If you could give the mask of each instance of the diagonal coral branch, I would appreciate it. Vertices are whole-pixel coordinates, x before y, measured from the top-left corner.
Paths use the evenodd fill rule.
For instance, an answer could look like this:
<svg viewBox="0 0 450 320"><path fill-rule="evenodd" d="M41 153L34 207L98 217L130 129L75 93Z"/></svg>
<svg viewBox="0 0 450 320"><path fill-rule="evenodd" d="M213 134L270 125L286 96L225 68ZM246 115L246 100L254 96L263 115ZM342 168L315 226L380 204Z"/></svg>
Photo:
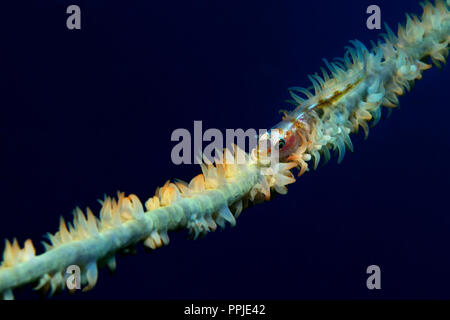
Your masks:
<svg viewBox="0 0 450 320"><path fill-rule="evenodd" d="M410 89L415 80L421 79L423 71L429 69L428 59L438 66L446 61L450 39L450 1L437 0L434 6L429 3L423 4L424 12L420 20L417 16L407 16L406 26L399 26L397 37L387 26L387 34L369 51L360 41L353 41L343 58L332 62L325 61L328 71L322 68L322 76L316 74L309 77L313 85L314 93L304 88L291 88L292 103L297 107L291 112L284 112L283 120L273 128L280 134L260 136L259 147L266 144L279 146L279 163L271 166L271 149L263 151L258 148L243 157L245 161L237 163L241 151L237 148L232 151L225 150L224 155L213 164L201 166L203 173L195 177L188 183L180 181L166 183L145 204L145 208L136 196L119 193L117 199L104 198L98 219L88 208L86 215L79 209L74 210L74 222L67 224L61 219L59 231L53 235L48 234L49 243L45 243L46 252L37 256L31 240L26 241L22 249L15 239L12 244L7 241L0 270L0 292L4 299L13 299L12 289L30 283L37 282L37 289L50 289L52 293L65 287L66 268L71 265L79 265L82 271L81 281L87 291L95 286L98 275L97 266L107 265L111 269L115 268L115 254L140 242L152 249L168 244L169 240L167 232L187 228L194 238L215 230L217 226L224 227L226 222L233 226L248 201L259 202L270 199L271 190L282 194L287 192L286 185L295 182L291 170L295 167L300 168L300 175L309 170L308 164L311 160L315 169L322 158L326 161L330 158L330 150L336 151L341 162L347 149L353 150L349 135L362 128L367 136L370 124L375 125L380 118L382 107L392 108L398 105L398 96Z"/></svg>

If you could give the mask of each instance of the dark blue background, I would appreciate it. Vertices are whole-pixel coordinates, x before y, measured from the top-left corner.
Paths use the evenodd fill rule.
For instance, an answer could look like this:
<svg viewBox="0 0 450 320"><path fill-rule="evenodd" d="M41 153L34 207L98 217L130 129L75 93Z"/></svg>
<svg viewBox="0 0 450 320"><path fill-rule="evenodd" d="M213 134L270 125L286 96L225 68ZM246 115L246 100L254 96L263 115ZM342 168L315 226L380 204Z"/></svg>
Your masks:
<svg viewBox="0 0 450 320"><path fill-rule="evenodd" d="M367 5L378 4L382 10L382 20L395 29L397 22L404 22L404 12L422 13L418 1L227 1L205 0L169 1L49 1L20 1L12 8L2 3L2 10L8 17L1 33L2 88L0 125L1 169L0 173L1 203L0 237L23 241L30 236L42 253L39 241L47 231L56 231L60 214L68 218L75 206L99 208L96 199L119 190L146 198L168 179L178 178L188 180L201 170L195 165L174 166L170 158L172 131L177 128L193 129L193 120L202 120L205 128L267 128L279 121L278 109L286 107L287 88L291 86L309 86L306 75L320 70L323 58L341 57L349 40L358 39L367 44L377 38L378 31L370 31L365 26ZM360 134L354 138L355 154L348 153L340 166L334 161L305 175L290 187L288 194L244 211L235 228L210 234L199 241L185 240L185 233L172 233L170 245L146 255L140 247L136 256L119 257L117 270L113 278L102 268L95 290L70 297L66 292L56 298L73 299L273 298L277 299L370 298L450 298L450 237L448 149L450 145L448 71L435 68L424 74L411 93L401 98L401 108L372 130L366 142ZM71 31L66 28L66 6L79 3L82 11L82 31ZM366 287L366 267L372 264L380 265L382 272L382 291L369 291ZM37 298L29 289L17 294L17 298Z"/></svg>

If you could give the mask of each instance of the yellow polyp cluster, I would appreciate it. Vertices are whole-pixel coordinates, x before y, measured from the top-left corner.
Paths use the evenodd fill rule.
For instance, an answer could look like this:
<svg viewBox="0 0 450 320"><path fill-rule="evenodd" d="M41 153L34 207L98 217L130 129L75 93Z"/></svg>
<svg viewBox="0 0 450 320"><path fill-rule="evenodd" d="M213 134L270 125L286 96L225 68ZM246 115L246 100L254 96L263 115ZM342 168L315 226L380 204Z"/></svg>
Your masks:
<svg viewBox="0 0 450 320"><path fill-rule="evenodd" d="M397 45L401 48L405 48L405 47L413 45L417 42L422 40L425 32L424 26L421 22L418 17L414 15L412 17L406 13L407 21L405 26L399 25L398 30L398 36L399 40Z"/></svg>
<svg viewBox="0 0 450 320"><path fill-rule="evenodd" d="M169 181L167 181L164 186L160 187L162 188L157 188L155 195L155 197L157 197L159 205L161 207L169 206L170 205L175 201L180 198L180 192L177 186Z"/></svg>
<svg viewBox="0 0 450 320"><path fill-rule="evenodd" d="M35 249L33 244L31 240L29 239L26 240L22 249L15 238L11 244L7 239L5 245L5 249L3 253L3 260L0 266L0 268L7 268L12 267L20 263L25 262L29 260L35 256Z"/></svg>
<svg viewBox="0 0 450 320"><path fill-rule="evenodd" d="M294 162L289 162L287 163L280 163L274 166L276 168L267 168L268 173L265 177L268 186L274 188L277 193L283 194L287 194L287 189L286 185L293 183L296 181L291 171L289 171L298 165Z"/></svg>
<svg viewBox="0 0 450 320"><path fill-rule="evenodd" d="M446 59L448 56L448 45L450 41L448 38L445 42L440 43L433 47L432 51L428 53L431 58L433 62L436 66L441 67L441 63L446 63Z"/></svg>
<svg viewBox="0 0 450 320"><path fill-rule="evenodd" d="M249 193L248 198L249 200L253 202L258 203L265 201L269 201L270 199L270 188L268 184L266 179L260 179L260 181L253 187Z"/></svg>
<svg viewBox="0 0 450 320"><path fill-rule="evenodd" d="M201 164L201 168L203 173L196 176L188 183L178 179L173 183L168 181L161 187L156 190L155 195L147 200L145 206L148 211L170 205L177 200L181 198L189 198L201 194L206 191L216 189L227 183L227 179L231 179L240 173L239 165L232 163L223 163L222 158L214 164ZM226 149L224 153L226 159L230 159L233 157L230 151Z"/></svg>
<svg viewBox="0 0 450 320"><path fill-rule="evenodd" d="M438 29L443 22L450 19L450 13L443 0L437 0L434 6L428 1L422 4L423 10L423 14L420 20L415 16L411 17L407 14L407 22L405 26L399 26L398 35L398 40L395 46L402 49L409 47L412 47L421 42L424 37ZM450 41L450 35L447 35L447 39L444 39L443 42L435 42L426 54L428 56L432 59L433 63L439 67L441 63L445 63L448 55L448 45Z"/></svg>
<svg viewBox="0 0 450 320"><path fill-rule="evenodd" d="M306 153L308 142L305 136L307 135L307 131L302 132L301 129L307 129L309 132L309 125L308 128L298 128L300 131L297 133L300 139L300 147L291 154L287 159L287 161L292 161L297 164L297 165L300 169L298 175L299 176L303 175L308 169L308 166L307 161L310 161L312 157L311 156L310 154Z"/></svg>
<svg viewBox="0 0 450 320"><path fill-rule="evenodd" d="M159 197L157 196L153 196L146 201L145 206L148 211L150 211L158 208L162 205L160 205Z"/></svg>
<svg viewBox="0 0 450 320"><path fill-rule="evenodd" d="M234 211L233 215L227 206L222 207L217 213L209 214L192 215L187 222L187 226L194 238L216 230L218 225L224 227L226 221L234 226L235 220L246 206L248 201L257 202L270 199L270 192L271 188L282 194L287 193L286 185L295 182L290 170L298 165L294 162L277 164L272 168L261 159L256 157L256 150L252 150L252 156L248 156L245 152L234 146L233 152L227 149L217 157L215 163L201 164L202 173L193 178L189 183L179 180L172 183L168 180L163 187L157 189L154 196L147 200L145 207L149 211L170 205L183 198L191 198L202 195L206 192L213 190L218 190L245 175L251 166L263 166L266 170L246 196L238 200L229 207ZM144 245L153 249L165 244L164 237L158 232L154 232L144 241Z"/></svg>
<svg viewBox="0 0 450 320"><path fill-rule="evenodd" d="M375 102L362 101L360 104L360 109L356 111L355 117L352 121L354 125L354 128L356 128L355 132L358 132L360 126L364 132L364 138L367 139L369 132L369 122L374 119L374 115L377 122L381 114L379 111L379 104Z"/></svg>
<svg viewBox="0 0 450 320"><path fill-rule="evenodd" d="M137 196L131 193L127 198L124 193L119 193L117 206L122 218L126 221L134 219L138 220L144 216L144 210L142 204Z"/></svg>
<svg viewBox="0 0 450 320"><path fill-rule="evenodd" d="M20 264L28 261L35 257L35 249L33 244L31 240L29 239L26 240L23 248L21 248L16 238L15 237L12 243L6 239L5 243L5 248L3 254L3 260L0 266L0 270L12 268ZM14 300L13 290L9 289L3 292L0 292L0 299L7 300Z"/></svg>
<svg viewBox="0 0 450 320"><path fill-rule="evenodd" d="M144 240L143 244L147 247L153 249L155 249L161 247L161 246L169 244L170 240L168 236L167 231L157 231L155 230L150 233L150 235Z"/></svg>
<svg viewBox="0 0 450 320"><path fill-rule="evenodd" d="M51 244L43 243L47 250L58 247L66 243L85 239L98 236L100 232L120 226L124 222L135 219L140 219L144 214L143 206L137 196L132 194L126 197L124 193L118 192L117 200L106 196L103 201L99 201L102 205L98 219L88 207L86 210L86 216L80 208L76 208L73 213L74 217L73 222L67 224L62 217L60 223L59 230L53 235L48 232L47 237Z"/></svg>
<svg viewBox="0 0 450 320"><path fill-rule="evenodd" d="M217 189L226 184L228 180L232 179L241 173L242 167L230 161L230 159L235 159L235 157L229 150L225 150L222 156L217 159L215 164L201 164L201 168L203 173L196 176L188 183L178 179L173 183L168 181L161 187L156 190L155 195L147 200L145 206L148 211L168 206L183 198L190 198L201 195L208 191ZM208 215L197 218L192 216L192 221L188 221L188 227L195 236L205 234L210 231L215 231L218 224L224 227L224 222L220 215L213 217ZM148 238L144 240L144 245L152 249L157 248L170 242L166 232L153 231ZM224 159L227 159L228 163L224 163ZM218 220L217 225L215 220Z"/></svg>
<svg viewBox="0 0 450 320"><path fill-rule="evenodd" d="M423 8L422 23L425 30L425 33L429 33L438 28L441 22L446 19L450 18L450 13L445 4L443 0L436 0L434 6L428 1L420 4ZM448 1L446 2L450 5Z"/></svg>
<svg viewBox="0 0 450 320"><path fill-rule="evenodd" d="M416 15L406 15L407 19L405 26L399 25L398 30L398 40L396 44L397 47L402 49L413 46L423 40L423 37L431 33L438 28L442 22L450 17L449 11L447 9L443 0L437 0L434 6L428 1L420 5L423 7L423 13L420 20Z"/></svg>
<svg viewBox="0 0 450 320"><path fill-rule="evenodd" d="M101 231L107 230L113 228L118 227L125 221L132 218L132 214L128 212L123 212L123 214L121 209L124 203L123 197L125 199L124 193L118 192L118 200L109 197L105 197L103 201L99 201L102 205L100 212L100 227ZM84 225L86 230L86 225L83 213L78 207L77 212L76 218ZM135 195L129 195L134 197L134 201L139 201ZM142 208L141 204L137 205ZM130 202L129 199L126 203Z"/></svg>
<svg viewBox="0 0 450 320"><path fill-rule="evenodd" d="M143 206L137 196L131 195L126 197L124 193L118 192L117 199L105 197L103 201L99 201L102 205L98 219L88 207L85 215L80 208L75 208L73 222L67 224L61 217L59 229L54 235L46 234L51 244L43 243L47 251L51 250L72 242L97 237L103 232L120 226L129 220L141 218L144 214ZM63 270L49 274L45 274L40 278L35 290L50 291L50 295L65 288L66 282L66 275ZM80 266L82 269L82 284L86 284L82 291L91 290L97 282L98 273L96 260L84 265ZM114 256L110 256L105 260L106 264L111 270L115 269L115 260Z"/></svg>
<svg viewBox="0 0 450 320"><path fill-rule="evenodd" d="M305 150L298 150L288 157L288 160L291 161L295 162L299 168L300 169L298 175L299 176L303 175L308 169L308 164L306 163L312 159L311 155L307 153L305 153Z"/></svg>
<svg viewBox="0 0 450 320"><path fill-rule="evenodd" d="M205 183L205 179L203 174L200 174L198 175L192 179L188 185L188 194L194 194L204 192L206 189Z"/></svg>
<svg viewBox="0 0 450 320"><path fill-rule="evenodd" d="M73 241L81 240L89 238L95 236L99 234L98 225L98 221L90 209L87 209L87 218L79 208L77 208L74 213L75 217L73 223L69 223L67 228L66 223L63 218L60 219L60 223L59 230L53 235L49 233L47 235L48 240L50 241L51 245L45 243L46 249L49 250L60 246Z"/></svg>
<svg viewBox="0 0 450 320"><path fill-rule="evenodd" d="M270 200L270 190L273 189L278 193L283 194L287 193L286 185L293 183L296 181L291 171L294 168L298 166L296 161L287 159L288 162L273 163L270 154L266 154L255 149L253 149L249 158L249 162L262 168L263 168L264 172L260 179L250 192L248 199L252 201L260 202L263 200ZM264 143L264 140L260 140L260 143Z"/></svg>
<svg viewBox="0 0 450 320"><path fill-rule="evenodd" d="M167 181L163 186L156 189L155 195L147 200L145 204L145 210L150 211L169 206L183 198L189 198L200 196L209 191L218 189L240 177L248 171L250 166L257 166L262 164L261 159L256 160L234 145L233 152L227 149L217 158L215 163L201 164L202 173L194 177L189 183L179 180L173 182ZM134 219L138 220L144 216L144 207L136 195L125 196L125 193L118 192L117 199L106 197L100 202L102 205L98 219L96 218L90 209L86 208L86 214L79 208L74 209L74 221L68 224L61 218L59 229L54 235L47 234L50 244L44 243L47 251L70 242L96 237L102 232L119 227L123 224ZM198 217L193 216L192 221L188 221L188 228L197 236L216 230L217 225L224 227L226 220L234 226L237 217L247 205L247 201L257 202L270 199L270 192L271 188L284 195L287 191L286 185L295 182L290 170L296 166L296 162L278 164L272 168L267 168L266 172L252 188L246 197L240 199L231 205L234 215L230 213L228 208L222 208L217 214ZM169 243L169 239L166 228L162 227L153 230L143 242L145 246L154 249Z"/></svg>

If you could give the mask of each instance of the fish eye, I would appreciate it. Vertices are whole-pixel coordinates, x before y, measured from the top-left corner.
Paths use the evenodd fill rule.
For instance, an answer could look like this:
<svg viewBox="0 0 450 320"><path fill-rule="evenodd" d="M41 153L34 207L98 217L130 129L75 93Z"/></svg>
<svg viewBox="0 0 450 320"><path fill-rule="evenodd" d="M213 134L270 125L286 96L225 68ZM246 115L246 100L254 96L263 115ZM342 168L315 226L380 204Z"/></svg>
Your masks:
<svg viewBox="0 0 450 320"><path fill-rule="evenodd" d="M279 149L282 149L285 145L286 143L284 139L282 138L280 138L278 145Z"/></svg>

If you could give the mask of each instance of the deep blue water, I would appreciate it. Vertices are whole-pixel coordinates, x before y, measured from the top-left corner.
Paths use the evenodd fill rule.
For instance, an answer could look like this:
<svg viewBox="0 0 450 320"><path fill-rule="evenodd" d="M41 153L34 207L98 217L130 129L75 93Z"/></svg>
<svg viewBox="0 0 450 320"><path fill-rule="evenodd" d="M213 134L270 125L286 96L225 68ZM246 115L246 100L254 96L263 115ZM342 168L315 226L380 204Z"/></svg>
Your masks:
<svg viewBox="0 0 450 320"><path fill-rule="evenodd" d="M0 132L1 159L0 196L1 203L0 238L32 238L41 253L39 241L45 233L57 230L60 215L70 217L74 206L99 208L95 200L119 190L146 198L168 179L189 179L201 171L197 165L174 165L171 161L171 132L179 127L193 130L193 120L202 120L204 128L268 128L280 120L278 109L286 107L287 87L309 85L306 75L320 70L323 58L342 56L349 40L358 39L367 44L381 32L365 28L367 5L379 4L383 21L395 28L406 12L421 13L418 1L219 1L213 0L163 1L82 1L48 0L3 6L8 16L2 37L2 82ZM427 71L411 92L400 99L401 107L372 130L366 142L361 135L354 137L355 152L347 154L343 163L338 165L335 160L305 175L289 188L289 193L244 211L236 227L213 233L197 241L186 240L184 232L171 234L171 244L146 255L140 246L136 255L119 257L116 273L112 276L102 268L96 289L88 293L58 295L56 299L96 299L251 298L255 299L450 298L450 216L448 208L450 172L447 164L450 144L449 69ZM69 4L79 4L82 11L82 30L67 30L65 10ZM380 265L382 290L369 291L366 287L366 267L373 264ZM24 290L17 298L37 298L30 290Z"/></svg>

